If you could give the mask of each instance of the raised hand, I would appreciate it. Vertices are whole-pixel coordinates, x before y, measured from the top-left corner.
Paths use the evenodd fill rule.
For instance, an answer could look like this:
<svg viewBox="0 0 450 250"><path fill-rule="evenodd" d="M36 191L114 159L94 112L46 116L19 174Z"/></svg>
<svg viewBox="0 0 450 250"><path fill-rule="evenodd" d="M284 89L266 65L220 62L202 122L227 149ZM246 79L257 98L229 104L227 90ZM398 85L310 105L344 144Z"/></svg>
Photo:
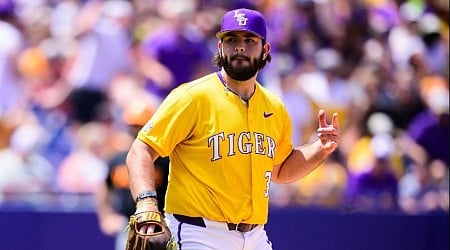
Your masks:
<svg viewBox="0 0 450 250"><path fill-rule="evenodd" d="M327 121L325 111L321 109L318 114L319 126L317 130L317 134L322 144L322 149L327 153L332 153L337 147L339 143L340 137L338 118L338 114L334 112L332 119L331 124L327 124Z"/></svg>

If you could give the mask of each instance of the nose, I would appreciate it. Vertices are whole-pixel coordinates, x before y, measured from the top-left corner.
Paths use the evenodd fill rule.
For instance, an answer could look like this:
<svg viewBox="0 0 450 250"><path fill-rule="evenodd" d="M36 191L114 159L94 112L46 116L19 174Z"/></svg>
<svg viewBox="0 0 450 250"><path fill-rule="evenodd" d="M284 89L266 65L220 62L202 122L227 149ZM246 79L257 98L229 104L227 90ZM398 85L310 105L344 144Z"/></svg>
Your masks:
<svg viewBox="0 0 450 250"><path fill-rule="evenodd" d="M241 53L245 52L245 50L244 46L239 45L235 47L235 51L239 53Z"/></svg>

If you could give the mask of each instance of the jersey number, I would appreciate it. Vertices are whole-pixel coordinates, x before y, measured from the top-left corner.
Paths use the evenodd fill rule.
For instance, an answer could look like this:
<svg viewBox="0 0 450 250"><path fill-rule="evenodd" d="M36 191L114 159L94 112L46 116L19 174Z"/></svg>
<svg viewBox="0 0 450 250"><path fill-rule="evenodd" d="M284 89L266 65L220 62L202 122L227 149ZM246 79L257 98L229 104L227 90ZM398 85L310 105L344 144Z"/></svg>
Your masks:
<svg viewBox="0 0 450 250"><path fill-rule="evenodd" d="M271 183L272 172L270 171L266 171L265 174L266 184L266 188L264 192L265 197L268 197L269 195L270 181Z"/></svg>

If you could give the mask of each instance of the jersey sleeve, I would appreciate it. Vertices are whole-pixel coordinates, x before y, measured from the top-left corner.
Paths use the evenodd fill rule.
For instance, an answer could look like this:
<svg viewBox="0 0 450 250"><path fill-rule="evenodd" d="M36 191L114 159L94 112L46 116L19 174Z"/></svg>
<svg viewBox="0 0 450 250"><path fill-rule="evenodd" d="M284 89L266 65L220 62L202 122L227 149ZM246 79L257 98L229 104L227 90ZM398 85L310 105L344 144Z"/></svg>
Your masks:
<svg viewBox="0 0 450 250"><path fill-rule="evenodd" d="M179 87L171 92L161 104L150 120L146 124L139 132L137 138L149 145L162 157L166 157L172 152L176 145L188 138L193 129L196 120L197 112L197 108L196 103L190 94L187 94L184 88Z"/></svg>
<svg viewBox="0 0 450 250"><path fill-rule="evenodd" d="M279 139L277 143L277 149L274 160L274 165L278 165L282 163L290 154L292 151L294 146L292 142L292 127L291 120L283 104L281 107L281 111L282 115L281 124L280 129L281 127L280 135Z"/></svg>

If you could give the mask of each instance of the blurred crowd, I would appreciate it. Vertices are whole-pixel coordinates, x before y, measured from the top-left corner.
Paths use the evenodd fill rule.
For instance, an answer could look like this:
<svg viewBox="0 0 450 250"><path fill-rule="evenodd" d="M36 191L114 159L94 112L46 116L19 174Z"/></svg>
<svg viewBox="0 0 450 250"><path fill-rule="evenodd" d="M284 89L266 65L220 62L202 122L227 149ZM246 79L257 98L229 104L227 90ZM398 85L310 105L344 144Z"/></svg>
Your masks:
<svg viewBox="0 0 450 250"><path fill-rule="evenodd" d="M219 29L222 14L231 8L246 7L261 11L266 17L273 61L259 74L258 80L284 101L292 119L294 144L303 144L313 140L317 123L316 115L319 108L339 113L342 136L339 150L310 175L300 181L286 185L271 184L270 204L274 207L292 206L374 213L398 212L412 214L449 211L449 53L448 0L248 0L241 1L203 0L0 0L0 206L43 206L47 204L77 207L90 206L83 199L91 196L105 179L108 169L108 161L120 152L126 151L134 138L128 125L148 114L145 107L155 109L172 88L199 76L217 70L211 60L216 51L217 41L215 34Z"/></svg>

